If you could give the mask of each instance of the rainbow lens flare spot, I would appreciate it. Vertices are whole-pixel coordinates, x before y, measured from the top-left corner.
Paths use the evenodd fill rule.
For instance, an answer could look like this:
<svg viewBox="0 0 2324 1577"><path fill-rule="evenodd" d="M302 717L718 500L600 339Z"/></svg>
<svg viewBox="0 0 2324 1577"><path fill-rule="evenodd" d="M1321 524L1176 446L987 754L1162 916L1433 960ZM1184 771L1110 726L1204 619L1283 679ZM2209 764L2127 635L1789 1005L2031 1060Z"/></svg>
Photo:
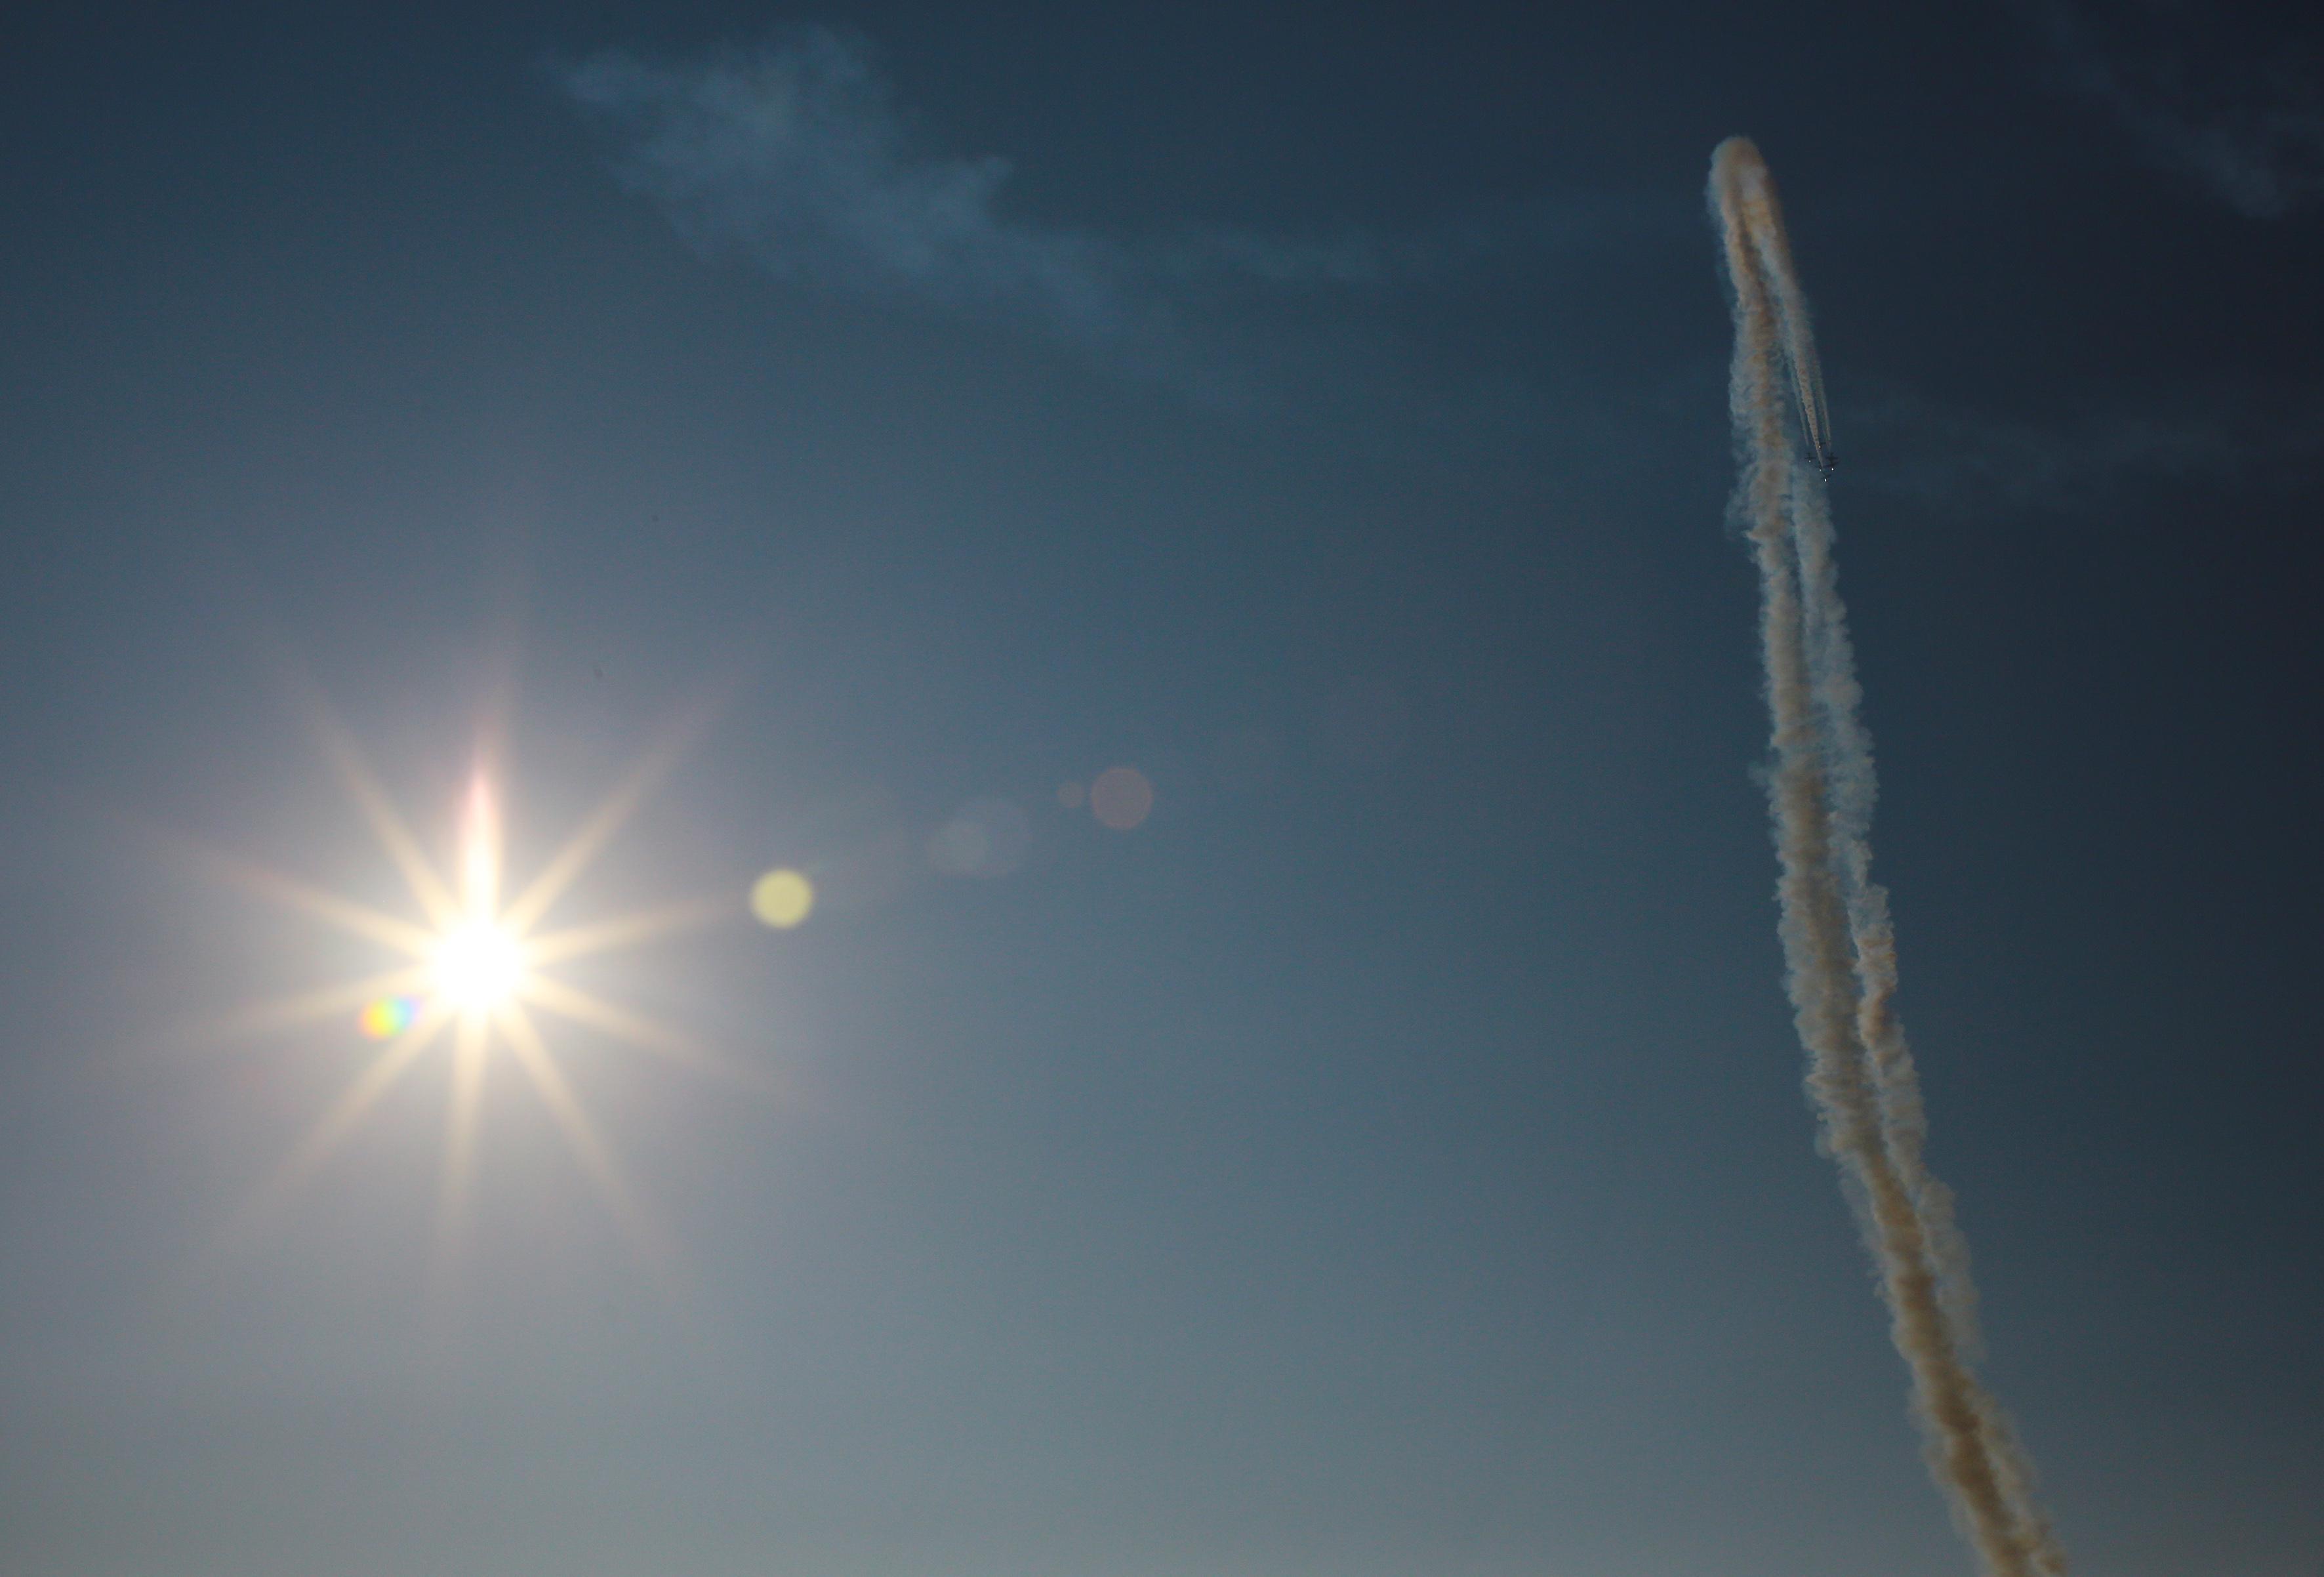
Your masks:
<svg viewBox="0 0 2324 1577"><path fill-rule="evenodd" d="M358 1021L361 1031L366 1038L375 1041L385 1041L401 1034L411 1026L417 1016L417 1002L409 996L392 996L376 999L365 1004L360 1011Z"/></svg>

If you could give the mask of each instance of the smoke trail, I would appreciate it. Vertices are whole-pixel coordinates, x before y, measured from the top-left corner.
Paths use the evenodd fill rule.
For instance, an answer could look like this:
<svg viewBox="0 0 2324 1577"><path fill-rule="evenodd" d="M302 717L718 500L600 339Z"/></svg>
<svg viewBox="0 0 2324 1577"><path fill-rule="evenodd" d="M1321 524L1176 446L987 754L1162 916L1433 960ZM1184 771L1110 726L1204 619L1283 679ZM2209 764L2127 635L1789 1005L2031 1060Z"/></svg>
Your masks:
<svg viewBox="0 0 2324 1577"><path fill-rule="evenodd" d="M1757 281L1761 301L1774 307L1773 338L1780 345L1800 430L1819 469L1829 469L1831 456L1829 420L1820 359L1816 351L1808 306L1791 261L1787 235L1770 177L1748 139L1730 138L1714 156L1714 188L1728 150L1739 148L1735 193L1742 216L1741 239L1748 244L1748 257L1730 249L1729 277L1739 279L1738 266L1749 266ZM1725 200L1714 192L1714 207ZM1722 211L1722 226L1731 232Z"/></svg>
<svg viewBox="0 0 2324 1577"><path fill-rule="evenodd" d="M1780 925L1796 1023L1809 1057L1808 1087L1819 1115L1822 1148L1840 1163L1876 1261L1896 1346L1908 1363L1932 1471L1991 1577L2057 1577L2065 1558L2034 1498L2031 1471L2001 1411L1974 1375L1974 1293L1949 1193L1924 1164L1925 1117L1912 1055L1895 1011L1895 946L1885 890L1870 879L1869 828L1877 785L1831 549L1833 534L1821 478L1797 465L1785 429L1780 376L1787 373L1803 433L1821 466L1829 460L1812 335L1771 178L1754 144L1733 137L1715 152L1711 189L1733 291L1736 339L1729 394L1741 472L1733 506L1752 544L1762 578L1762 634L1775 760L1768 785L1780 862Z"/></svg>

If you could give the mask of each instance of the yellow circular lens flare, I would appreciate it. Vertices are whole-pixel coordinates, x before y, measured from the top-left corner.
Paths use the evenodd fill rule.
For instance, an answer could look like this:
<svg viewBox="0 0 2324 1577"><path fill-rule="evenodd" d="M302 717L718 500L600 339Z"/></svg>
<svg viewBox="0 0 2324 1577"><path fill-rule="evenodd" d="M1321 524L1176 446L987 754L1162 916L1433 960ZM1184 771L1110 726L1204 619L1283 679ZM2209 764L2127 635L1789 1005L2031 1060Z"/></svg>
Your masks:
<svg viewBox="0 0 2324 1577"><path fill-rule="evenodd" d="M807 919L814 904L815 895L812 882L803 872L787 868L770 871L756 881L750 894L751 909L757 919L768 927L779 929L794 928Z"/></svg>
<svg viewBox="0 0 2324 1577"><path fill-rule="evenodd" d="M513 935L490 923L478 920L444 936L434 958L434 982L437 995L449 1005L466 1013L483 1012L502 1005L513 996L523 978L525 967L522 948Z"/></svg>

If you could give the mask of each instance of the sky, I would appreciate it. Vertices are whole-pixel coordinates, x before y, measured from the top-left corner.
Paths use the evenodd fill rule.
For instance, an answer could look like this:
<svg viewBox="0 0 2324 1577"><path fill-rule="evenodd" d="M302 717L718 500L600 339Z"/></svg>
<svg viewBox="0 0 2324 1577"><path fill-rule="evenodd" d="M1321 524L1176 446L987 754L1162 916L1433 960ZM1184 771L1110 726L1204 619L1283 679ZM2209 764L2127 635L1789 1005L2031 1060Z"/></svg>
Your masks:
<svg viewBox="0 0 2324 1577"><path fill-rule="evenodd" d="M1876 868L1893 892L1932 1144L1976 1257L1991 1384L2014 1415L2079 1571L2311 1577L2324 1555L2324 1173L2315 1030L2324 414L2324 31L2253 12L2075 5L1481 7L739 5L55 7L7 52L0 293L0 1569L13 1574L846 1573L848 1577L1619 1577L1969 1571L1927 1475L1849 1210L1815 1145L1775 931L1752 562L1729 521L1728 310L1702 192L1713 145L1749 134L1781 182L1830 387L1840 565L1882 775ZM379 1051L352 1000L289 1028L252 1027L252 1006L383 968L378 945L267 894L254 870L415 920L419 910L331 754L350 741L436 863L452 867L472 781L490 775L518 889L643 764L666 769L543 922L552 929L698 899L710 920L555 970L654 1035L541 1016L545 1046L636 1201L626 1216L507 1048L484 1056L466 1185L447 1204L458 1058L429 1049L311 1167L284 1168ZM816 884L803 924L754 924L752 883L781 868Z"/></svg>

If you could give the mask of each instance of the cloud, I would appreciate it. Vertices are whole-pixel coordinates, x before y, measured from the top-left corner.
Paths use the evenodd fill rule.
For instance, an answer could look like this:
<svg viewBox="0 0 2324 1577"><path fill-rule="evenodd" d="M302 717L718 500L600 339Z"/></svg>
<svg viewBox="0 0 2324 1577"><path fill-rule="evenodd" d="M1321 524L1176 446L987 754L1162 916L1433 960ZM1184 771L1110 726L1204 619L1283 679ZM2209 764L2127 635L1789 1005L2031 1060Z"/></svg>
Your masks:
<svg viewBox="0 0 2324 1577"><path fill-rule="evenodd" d="M2107 106L2158 163L2192 178L2236 211L2256 218L2277 218L2324 198L2324 59L2313 23L2279 23L2261 37L2247 22L2237 25L2208 8L2149 4L2109 8L2041 0L2034 12L2073 89Z"/></svg>
<svg viewBox="0 0 2324 1577"><path fill-rule="evenodd" d="M1323 242L1197 227L1142 246L1010 212L1007 159L946 155L920 147L866 43L823 28L807 28L752 49L726 49L705 60L669 66L608 51L558 73L565 91L613 134L615 177L625 189L657 203L688 243L706 257L742 256L777 278L837 293L909 301L958 315L1018 323L1131 374L1157 379L1214 403L1244 403L1240 371L1187 320L1189 309L1247 289L1372 287L1416 261L1413 246L1391 247L1358 235Z"/></svg>
<svg viewBox="0 0 2324 1577"><path fill-rule="evenodd" d="M1093 236L1007 218L999 205L1010 169L1001 158L947 159L916 152L863 45L814 28L754 51L726 51L706 63L683 67L656 66L616 51L600 54L562 73L567 92L614 127L622 144L614 169L623 187L658 201L687 241L708 255L739 251L777 275L840 290L918 297L948 306L1026 314L1068 338L1101 343L1127 332L1129 287L1118 250Z"/></svg>
<svg viewBox="0 0 2324 1577"><path fill-rule="evenodd" d="M1487 272L1496 263L1646 235L1692 243L1692 216L1675 201L1606 199L1509 204L1397 238L1351 229L1328 236L1291 236L1198 225L1125 239L1015 212L1006 159L950 155L922 145L864 42L823 28L806 28L761 44L669 65L613 50L555 70L563 92L609 133L618 182L660 207L684 238L706 257L743 257L777 278L822 290L908 302L954 315L1016 323L1130 375L1167 383L1210 405L1251 405L1270 372L1313 358L1314 347L1271 342L1247 310L1293 293L1378 291Z"/></svg>
<svg viewBox="0 0 2324 1577"><path fill-rule="evenodd" d="M2165 484L2223 484L2285 489L2312 479L2324 457L2324 398L2282 407L2242 398L2150 400L2147 403L2082 409L2052 424L2037 424L1940 404L1905 388L1858 389L1847 403L1842 453L1852 455L1840 485L1862 485L1932 507L2069 512L2112 504L2127 490Z"/></svg>

